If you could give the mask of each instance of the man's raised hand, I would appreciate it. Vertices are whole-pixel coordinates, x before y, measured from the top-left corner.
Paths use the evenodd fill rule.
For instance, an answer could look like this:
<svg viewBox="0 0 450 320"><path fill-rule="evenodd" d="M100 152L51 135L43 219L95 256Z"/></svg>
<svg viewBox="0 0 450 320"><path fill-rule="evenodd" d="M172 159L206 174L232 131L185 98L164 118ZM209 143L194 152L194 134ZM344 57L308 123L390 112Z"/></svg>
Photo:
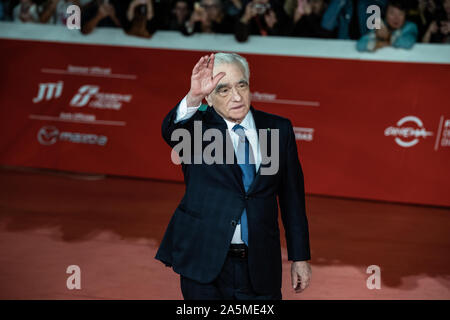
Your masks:
<svg viewBox="0 0 450 320"><path fill-rule="evenodd" d="M214 54L202 56L193 69L191 79L191 87L189 92L187 96L187 107L193 107L198 106L202 102L203 98L210 94L215 88L220 80L225 76L224 72L217 73L213 78Z"/></svg>

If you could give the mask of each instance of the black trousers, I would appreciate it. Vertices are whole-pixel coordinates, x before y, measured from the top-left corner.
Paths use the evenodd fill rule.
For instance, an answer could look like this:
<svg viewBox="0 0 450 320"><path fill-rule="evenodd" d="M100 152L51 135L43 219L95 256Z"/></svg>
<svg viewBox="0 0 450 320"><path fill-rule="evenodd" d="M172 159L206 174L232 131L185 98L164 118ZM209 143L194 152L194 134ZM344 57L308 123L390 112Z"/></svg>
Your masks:
<svg viewBox="0 0 450 320"><path fill-rule="evenodd" d="M180 275L181 290L185 300L282 300L281 289L271 294L259 294L254 291L250 282L248 267L247 258L227 256L223 267L218 277L211 283L203 284Z"/></svg>

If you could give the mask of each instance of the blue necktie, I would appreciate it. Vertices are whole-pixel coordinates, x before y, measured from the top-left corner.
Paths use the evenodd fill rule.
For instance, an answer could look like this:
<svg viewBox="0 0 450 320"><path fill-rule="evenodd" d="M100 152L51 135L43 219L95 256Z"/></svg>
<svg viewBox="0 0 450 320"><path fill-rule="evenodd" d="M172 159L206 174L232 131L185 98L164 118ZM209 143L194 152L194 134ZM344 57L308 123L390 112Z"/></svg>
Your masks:
<svg viewBox="0 0 450 320"><path fill-rule="evenodd" d="M231 129L239 136L239 140L236 152L237 162L241 169L242 173L242 177L245 190L247 192L249 188L252 183L255 176L255 163L253 154L251 146L245 134L244 129L241 125L237 124ZM244 243L248 246L248 226L246 210L244 207L244 209L239 222L241 225L241 237Z"/></svg>

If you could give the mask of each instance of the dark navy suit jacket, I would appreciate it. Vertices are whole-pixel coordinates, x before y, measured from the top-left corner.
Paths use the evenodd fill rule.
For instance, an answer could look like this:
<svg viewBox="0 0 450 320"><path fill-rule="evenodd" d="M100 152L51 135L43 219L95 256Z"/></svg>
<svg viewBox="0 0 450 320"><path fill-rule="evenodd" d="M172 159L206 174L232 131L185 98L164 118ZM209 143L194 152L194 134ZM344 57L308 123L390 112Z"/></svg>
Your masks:
<svg viewBox="0 0 450 320"><path fill-rule="evenodd" d="M279 171L273 175L261 175L261 165L250 187L246 193L242 181L242 172L235 159L234 164L182 164L186 189L185 194L171 219L155 258L172 267L175 272L202 283L212 282L218 275L224 263L238 219L246 207L248 222L248 264L251 283L256 293L273 293L281 288L281 277L282 271L280 237L278 222L278 200L285 232L289 260L296 261L310 260L308 224L305 209L304 181L292 125L288 119L260 111L250 107L257 129L272 129L269 134L275 129L279 129ZM212 128L219 129L226 139L230 139L225 121L216 112L212 106L197 112L189 119L175 124L177 105L165 118L162 125L162 134L166 142L173 148L179 141L171 141L172 132L178 128L186 129L193 135L195 121L202 121L202 131ZM212 142L203 142L203 148Z"/></svg>

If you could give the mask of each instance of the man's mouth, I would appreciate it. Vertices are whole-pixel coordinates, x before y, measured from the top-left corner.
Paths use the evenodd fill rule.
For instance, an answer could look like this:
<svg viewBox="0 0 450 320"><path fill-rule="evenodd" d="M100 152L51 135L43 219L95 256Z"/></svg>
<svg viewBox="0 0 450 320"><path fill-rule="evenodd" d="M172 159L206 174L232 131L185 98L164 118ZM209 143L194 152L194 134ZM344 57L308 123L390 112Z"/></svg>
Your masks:
<svg viewBox="0 0 450 320"><path fill-rule="evenodd" d="M233 110L234 111L238 110L244 107L243 103L242 105L234 106L236 107L231 107L230 110L231 112Z"/></svg>

